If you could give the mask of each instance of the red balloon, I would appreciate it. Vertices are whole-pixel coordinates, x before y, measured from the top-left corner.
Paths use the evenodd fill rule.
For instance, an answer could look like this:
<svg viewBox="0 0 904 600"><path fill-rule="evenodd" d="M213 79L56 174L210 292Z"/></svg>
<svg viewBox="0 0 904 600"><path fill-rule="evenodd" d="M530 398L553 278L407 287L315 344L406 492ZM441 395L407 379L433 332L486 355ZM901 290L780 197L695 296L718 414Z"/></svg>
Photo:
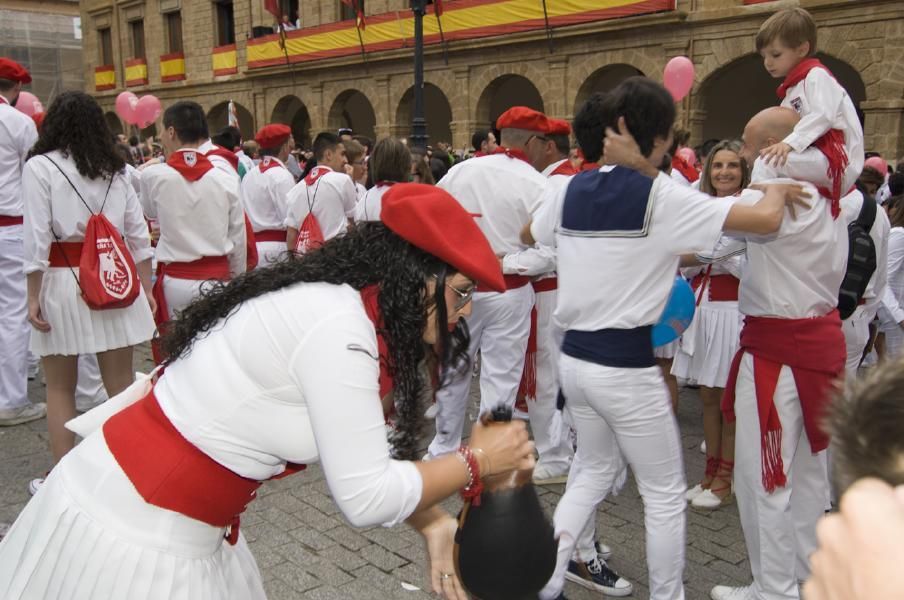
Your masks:
<svg viewBox="0 0 904 600"><path fill-rule="evenodd" d="M696 165L697 161L697 157L695 152L692 148L686 147L681 147L676 151L676 155L685 160L688 164L692 166Z"/></svg>
<svg viewBox="0 0 904 600"><path fill-rule="evenodd" d="M21 91L18 96L17 102L15 107L21 112L30 117L38 113L44 112L43 106L39 99L31 93L26 91Z"/></svg>
<svg viewBox="0 0 904 600"><path fill-rule="evenodd" d="M116 99L115 108L117 115L124 121L129 124L136 124L135 117L135 110L138 100L137 96L131 92L126 91L119 94Z"/></svg>
<svg viewBox="0 0 904 600"><path fill-rule="evenodd" d="M693 85L694 79L694 66L691 60L683 56L679 56L671 59L666 65L663 76L663 83L666 88L672 95L676 103L680 101L689 93Z"/></svg>
<svg viewBox="0 0 904 600"><path fill-rule="evenodd" d="M139 99L135 109L135 122L140 128L144 129L156 121L162 111L161 103L154 95L146 95Z"/></svg>

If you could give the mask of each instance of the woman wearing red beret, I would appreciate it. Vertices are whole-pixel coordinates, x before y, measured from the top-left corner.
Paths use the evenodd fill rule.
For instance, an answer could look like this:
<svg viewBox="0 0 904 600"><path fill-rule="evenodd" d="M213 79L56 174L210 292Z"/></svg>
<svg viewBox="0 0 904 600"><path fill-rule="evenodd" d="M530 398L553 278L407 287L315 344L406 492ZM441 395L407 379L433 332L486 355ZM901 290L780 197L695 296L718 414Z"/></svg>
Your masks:
<svg viewBox="0 0 904 600"><path fill-rule="evenodd" d="M155 384L139 381L104 409L114 415L93 411L68 426L84 431L93 418L98 427L58 464L0 544L0 597L8 600L65 597L70 600L139 598L244 600L265 598L259 571L239 530L239 517L262 481L300 470L305 463L320 462L332 495L344 516L356 527L409 523L425 536L434 590L448 598L466 598L452 566L454 520L436 504L461 488L477 489L480 476L533 466L533 448L522 423L474 427L469 446L429 462L416 462L423 383L417 365L432 351L438 360L442 383L457 366L466 370L467 328L461 317L470 313L470 300L476 281L495 290L505 288L497 259L473 220L449 194L431 186L399 184L383 197L382 223L367 223L309 253L217 285L174 320L163 343L169 359ZM387 440L384 415L393 407L395 428Z"/></svg>

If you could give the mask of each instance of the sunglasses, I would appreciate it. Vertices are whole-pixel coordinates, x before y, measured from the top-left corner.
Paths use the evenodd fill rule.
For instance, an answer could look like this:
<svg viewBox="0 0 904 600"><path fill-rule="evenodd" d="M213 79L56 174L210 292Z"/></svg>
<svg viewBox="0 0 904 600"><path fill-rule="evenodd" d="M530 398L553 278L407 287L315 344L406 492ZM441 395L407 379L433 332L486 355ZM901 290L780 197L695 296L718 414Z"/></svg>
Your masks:
<svg viewBox="0 0 904 600"><path fill-rule="evenodd" d="M467 290L461 290L448 283L444 284L457 295L457 298L453 305L454 312L458 312L467 306L472 300L473 295L477 285L471 285ZM434 275L434 279L438 280L438 276Z"/></svg>

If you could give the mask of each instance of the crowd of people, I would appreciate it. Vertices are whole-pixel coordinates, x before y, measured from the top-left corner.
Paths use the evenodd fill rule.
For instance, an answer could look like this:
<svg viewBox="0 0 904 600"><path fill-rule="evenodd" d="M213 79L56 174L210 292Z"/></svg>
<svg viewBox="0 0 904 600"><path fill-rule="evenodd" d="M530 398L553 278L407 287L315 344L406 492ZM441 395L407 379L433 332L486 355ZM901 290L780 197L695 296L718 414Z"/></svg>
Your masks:
<svg viewBox="0 0 904 600"><path fill-rule="evenodd" d="M469 500L480 496L483 478L528 468L536 485L566 484L552 519L559 550L555 572L537 597L563 600L565 579L606 596L630 596L634 586L606 563L617 551L595 532L597 508L632 472L643 501L650 598L683 599L687 510L717 510L736 500L753 580L749 586L712 588L713 600L892 598L899 593L904 507L901 436L902 350L904 341L904 169L864 151L862 127L849 96L816 58L817 29L806 10L785 8L766 20L754 42L770 75L780 80L779 105L754 114L737 140L710 140L691 150L686 134L675 130L676 104L663 86L639 76L589 98L570 123L522 106L512 107L472 138L473 156L457 156L446 143L419 150L394 137L372 141L347 129L317 134L309 151L300 151L287 124L267 123L248 141L235 126L211 134L201 105L186 99L166 107L152 145L110 134L97 101L80 91L59 94L38 126L12 108L29 72L13 61L0 57L0 339L0 427L46 418L54 468L28 485L33 497L0 544L0 595L4 598L265 598L260 574L240 529L240 516L262 482L320 463L336 504L353 526L410 524L425 537L432 589L448 598L465 599L453 552L457 523L438 503L459 491ZM705 473L688 485L676 417L679 384L698 388L703 407ZM677 277L694 289L695 319L673 342L654 347L651 332L668 302ZM29 353L41 358L47 407L26 396ZM151 340L158 368L146 377L132 377L133 348ZM107 402L79 417L76 390L85 385L103 388ZM464 441L472 377L479 362L480 418ZM525 418L490 425L484 417L501 406ZM436 423L432 441L421 437L425 418Z"/></svg>

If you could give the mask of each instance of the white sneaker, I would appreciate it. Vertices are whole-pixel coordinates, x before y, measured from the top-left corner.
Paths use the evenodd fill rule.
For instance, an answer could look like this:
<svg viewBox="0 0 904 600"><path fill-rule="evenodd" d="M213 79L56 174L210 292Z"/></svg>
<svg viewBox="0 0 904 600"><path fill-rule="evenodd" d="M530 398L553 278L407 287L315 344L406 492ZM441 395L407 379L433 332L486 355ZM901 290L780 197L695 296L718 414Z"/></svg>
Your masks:
<svg viewBox="0 0 904 600"><path fill-rule="evenodd" d="M706 490L702 486L702 485L698 483L692 488L688 489L685 495L688 502L692 501Z"/></svg>
<svg viewBox="0 0 904 600"><path fill-rule="evenodd" d="M567 482L569 468L565 467L564 469L556 468L543 464L537 464L534 469L532 478L534 485L546 485L563 484Z"/></svg>
<svg viewBox="0 0 904 600"><path fill-rule="evenodd" d="M37 403L35 404L27 404L19 408L13 409L0 410L0 426L12 426L21 424L44 418L46 414L46 403Z"/></svg>
<svg viewBox="0 0 904 600"><path fill-rule="evenodd" d="M710 593L710 598L713 600L753 600L753 597L750 586L739 587L723 586L714 586Z"/></svg>
<svg viewBox="0 0 904 600"><path fill-rule="evenodd" d="M731 493L723 499L716 495L711 490L707 489L691 500L691 507L702 509L716 509L731 502L732 497Z"/></svg>
<svg viewBox="0 0 904 600"><path fill-rule="evenodd" d="M34 496L38 492L39 488L43 485L45 481L45 477L39 477L41 478L36 478L30 481L28 485L28 490L30 495Z"/></svg>

